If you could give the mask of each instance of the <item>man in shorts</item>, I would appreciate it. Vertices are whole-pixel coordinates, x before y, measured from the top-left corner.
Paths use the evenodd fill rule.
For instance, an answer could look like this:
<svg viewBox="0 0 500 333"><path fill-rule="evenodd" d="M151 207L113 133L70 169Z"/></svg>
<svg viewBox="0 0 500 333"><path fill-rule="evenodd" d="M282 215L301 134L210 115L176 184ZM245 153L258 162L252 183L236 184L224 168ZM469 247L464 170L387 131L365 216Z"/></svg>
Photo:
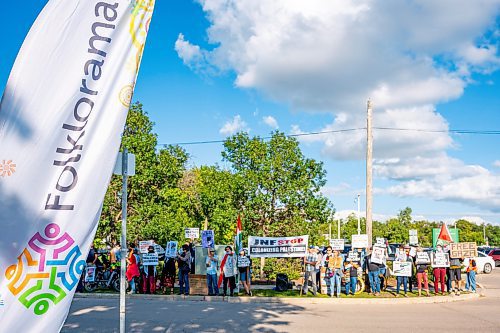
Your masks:
<svg viewBox="0 0 500 333"><path fill-rule="evenodd" d="M460 295L461 271L463 259L461 258L451 258L450 261L450 278L452 282L452 288L453 288L450 293L454 292L456 296Z"/></svg>

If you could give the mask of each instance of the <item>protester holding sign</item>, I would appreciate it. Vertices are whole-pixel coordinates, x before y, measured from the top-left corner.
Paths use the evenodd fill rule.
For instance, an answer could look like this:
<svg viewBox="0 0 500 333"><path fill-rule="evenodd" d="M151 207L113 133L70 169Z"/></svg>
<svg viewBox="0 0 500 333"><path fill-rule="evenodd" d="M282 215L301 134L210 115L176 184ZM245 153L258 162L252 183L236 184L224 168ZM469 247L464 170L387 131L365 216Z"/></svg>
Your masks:
<svg viewBox="0 0 500 333"><path fill-rule="evenodd" d="M242 283L244 287L245 291L246 294L251 296L252 294L250 288L250 269L251 263L250 259L246 254L244 249L240 249L239 255L237 259L237 266L239 273L240 280Z"/></svg>
<svg viewBox="0 0 500 333"><path fill-rule="evenodd" d="M418 246L416 256L416 269L418 293L421 297L422 283L426 292L426 296L428 297L430 296L429 292L427 271L429 264L428 256L427 253L423 252L421 247ZM427 261L425 258L427 255Z"/></svg>
<svg viewBox="0 0 500 333"><path fill-rule="evenodd" d="M446 255L443 251L442 245L437 245L436 251L433 255L433 268L434 282L434 286L435 294L439 294L439 286L441 286L441 294L444 295L446 291L444 290L445 286L446 268L446 264L441 262ZM441 260L438 267L436 264L436 258Z"/></svg>
<svg viewBox="0 0 500 333"><path fill-rule="evenodd" d="M461 274L461 270L463 259L461 258L451 258L450 261L450 275L452 283L452 289L450 293L455 293L455 295L459 296L460 294Z"/></svg>
<svg viewBox="0 0 500 333"><path fill-rule="evenodd" d="M364 268L367 274L368 274L370 286L371 293L375 296L381 295L380 294L380 279L379 274L381 265L378 264L372 261L372 257L371 248L369 254L365 257Z"/></svg>
<svg viewBox="0 0 500 333"><path fill-rule="evenodd" d="M408 276L397 276L397 278L396 297L399 297L400 287L402 283L403 285L404 293L404 297L408 297L407 293L408 283ZM404 246L402 245L401 244L399 251L397 252L395 262L409 262L410 258L405 250Z"/></svg>
<svg viewBox="0 0 500 333"><path fill-rule="evenodd" d="M410 247L409 245L405 245L404 247L407 258L407 262L411 262L411 274L408 278L408 284L409 292L412 293L413 291L414 277L415 279L414 270L414 260L413 260L416 255L417 249L414 247Z"/></svg>
<svg viewBox="0 0 500 333"><path fill-rule="evenodd" d="M209 296L218 296L219 290L217 284L217 275L218 261L218 257L215 253L215 248L208 248L208 255L206 259L206 273L208 293Z"/></svg>
<svg viewBox="0 0 500 333"><path fill-rule="evenodd" d="M191 255L189 251L189 245L185 244L182 247L182 253L177 255L178 264L179 270L179 283L180 291L179 295L189 295L189 275L191 267L190 268L191 262Z"/></svg>
<svg viewBox="0 0 500 333"><path fill-rule="evenodd" d="M143 280L143 289L144 293L149 294L154 294L156 290L156 265L152 264L151 265L144 263L144 271L145 277ZM148 249L148 254L156 254L155 251L154 246L149 246ZM157 259L157 254L156 257Z"/></svg>
<svg viewBox="0 0 500 333"><path fill-rule="evenodd" d="M221 263L221 275L223 279L223 295L226 296L227 292L228 284L230 291L230 296L234 296L234 289L236 289L236 281L235 276L236 260L233 252L231 246L225 246L225 254L223 259ZM220 286L220 277L219 279L219 288Z"/></svg>
<svg viewBox="0 0 500 333"><path fill-rule="evenodd" d="M330 280L331 297L333 297L335 292L337 297L340 297L341 287L341 279L343 275L342 268L343 270L343 258L339 254L339 250L332 251L331 246L327 246L327 253L324 260L324 265L326 268L326 273Z"/></svg>
<svg viewBox="0 0 500 333"><path fill-rule="evenodd" d="M359 264L357 262L353 261L349 258L346 260L347 264L345 266L344 277L346 282L345 287L345 293L347 297L350 294L354 295L356 290Z"/></svg>

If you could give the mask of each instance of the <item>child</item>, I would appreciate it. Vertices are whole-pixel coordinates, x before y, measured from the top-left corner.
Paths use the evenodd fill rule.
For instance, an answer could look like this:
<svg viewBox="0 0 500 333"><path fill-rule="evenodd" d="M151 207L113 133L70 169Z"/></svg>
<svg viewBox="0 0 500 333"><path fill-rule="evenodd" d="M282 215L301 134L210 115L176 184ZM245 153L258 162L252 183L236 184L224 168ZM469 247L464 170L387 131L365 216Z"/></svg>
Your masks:
<svg viewBox="0 0 500 333"><path fill-rule="evenodd" d="M476 280L477 266L475 260L472 258L470 258L468 266L466 269L467 276L466 287L465 285L466 291L472 290L472 293L476 293Z"/></svg>

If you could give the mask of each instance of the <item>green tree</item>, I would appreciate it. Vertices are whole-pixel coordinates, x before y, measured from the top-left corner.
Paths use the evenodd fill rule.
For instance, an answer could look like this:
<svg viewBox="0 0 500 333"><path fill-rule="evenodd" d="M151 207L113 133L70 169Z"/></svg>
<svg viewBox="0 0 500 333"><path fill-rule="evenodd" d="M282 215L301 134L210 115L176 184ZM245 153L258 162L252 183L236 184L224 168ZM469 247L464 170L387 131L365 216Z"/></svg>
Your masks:
<svg viewBox="0 0 500 333"><path fill-rule="evenodd" d="M246 225L245 229L255 235L268 236L282 236L295 235L309 232L314 224L327 222L332 210L329 201L321 194L320 189L326 182L325 178L326 173L321 162L306 158L301 152L298 141L294 138L288 137L283 133L277 131L272 134L271 140L266 141L259 137L250 138L247 133L239 133L227 139L224 144L223 158L230 163L235 177L234 199L235 207L243 214Z"/></svg>
<svg viewBox="0 0 500 333"><path fill-rule="evenodd" d="M168 235L169 225L173 223L189 223L189 213L182 213L178 210L188 210L186 203L182 202L182 192L175 190L185 170L189 156L184 150L177 146L168 146L157 151L157 136L153 131L154 124L143 109L142 104L138 103L132 104L128 113L120 150L126 148L136 156L136 174L128 179L128 205L127 209L129 240L135 240L155 236L155 239L163 239ZM121 232L121 200L122 180L121 176L113 176L104 199L97 236L109 244L119 240Z"/></svg>

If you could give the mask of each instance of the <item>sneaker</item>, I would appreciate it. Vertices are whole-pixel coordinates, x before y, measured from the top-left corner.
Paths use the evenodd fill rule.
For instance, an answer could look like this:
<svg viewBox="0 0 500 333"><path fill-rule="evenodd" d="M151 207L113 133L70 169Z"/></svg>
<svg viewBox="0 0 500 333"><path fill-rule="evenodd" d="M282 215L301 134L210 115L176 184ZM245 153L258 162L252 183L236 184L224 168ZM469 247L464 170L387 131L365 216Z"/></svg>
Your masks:
<svg viewBox="0 0 500 333"><path fill-rule="evenodd" d="M405 292L404 297L407 297L405 298L409 297Z"/></svg>
<svg viewBox="0 0 500 333"><path fill-rule="evenodd" d="M397 293L395 297L400 297L399 293L398 295Z"/></svg>

